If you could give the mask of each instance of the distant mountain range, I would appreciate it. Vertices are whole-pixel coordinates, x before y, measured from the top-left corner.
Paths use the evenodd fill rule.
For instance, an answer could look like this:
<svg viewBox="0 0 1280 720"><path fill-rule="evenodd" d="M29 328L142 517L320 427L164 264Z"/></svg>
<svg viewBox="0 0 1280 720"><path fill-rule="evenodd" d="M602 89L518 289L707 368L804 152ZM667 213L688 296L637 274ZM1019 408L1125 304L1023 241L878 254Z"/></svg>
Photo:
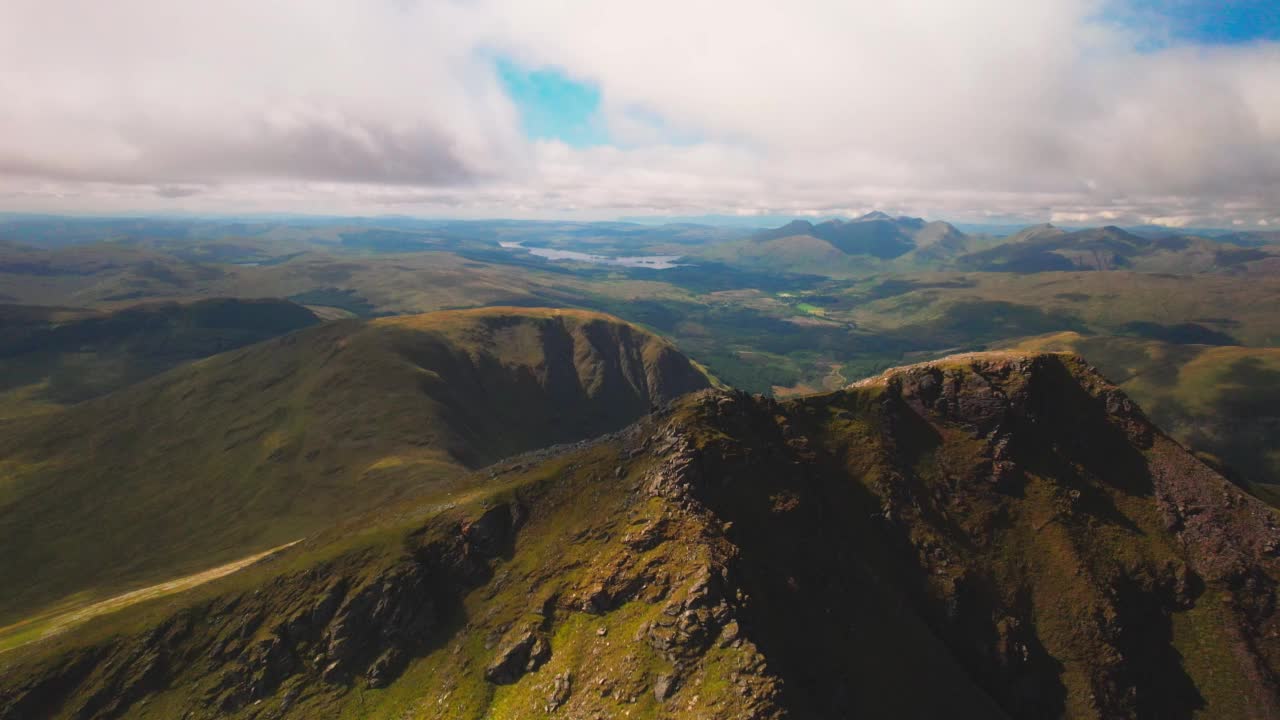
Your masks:
<svg viewBox="0 0 1280 720"><path fill-rule="evenodd" d="M851 255L864 255L881 259L893 259L914 251L930 248L940 251L961 250L966 236L947 222L926 222L919 218L902 217L894 218L877 211L852 220L830 220L816 224L801 220L794 221L776 229L759 232L752 236L753 241L762 242L800 236L812 237L826 242L841 252Z"/></svg>
<svg viewBox="0 0 1280 720"><path fill-rule="evenodd" d="M1113 226L1068 231L1049 224L1027 227L1004 238L968 235L949 223L910 217L892 217L877 211L852 220L830 220L816 224L799 219L777 228L758 232L751 237L752 243L769 246L784 265L794 257L794 248L800 248L811 257L815 249L796 240L817 241L844 255L883 261L905 268L925 268L1027 273L1059 271L1141 269L1144 260L1163 264L1175 267L1183 261L1187 270L1226 269L1274 256L1260 247L1272 238L1259 234L1230 234L1210 239L1170 232L1161 236L1141 235ZM749 249L743 254L757 261L765 259L762 253Z"/></svg>

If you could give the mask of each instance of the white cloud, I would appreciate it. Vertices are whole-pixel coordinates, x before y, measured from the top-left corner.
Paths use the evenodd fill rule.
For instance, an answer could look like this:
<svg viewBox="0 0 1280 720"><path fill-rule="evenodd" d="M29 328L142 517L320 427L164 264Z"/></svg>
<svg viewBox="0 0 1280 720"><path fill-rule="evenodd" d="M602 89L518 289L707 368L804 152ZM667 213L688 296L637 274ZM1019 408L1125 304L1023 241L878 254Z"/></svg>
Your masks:
<svg viewBox="0 0 1280 720"><path fill-rule="evenodd" d="M219 0L216 4L159 0L68 1L1 0L0 9L0 172L65 180L115 181L124 183L231 182L269 178L292 180L335 180L436 185L496 176L518 163L522 150L515 110L492 75L474 60L474 23L450 3Z"/></svg>
<svg viewBox="0 0 1280 720"><path fill-rule="evenodd" d="M971 219L1003 214L1135 222L1158 217L1181 223L1277 220L1280 214L1280 48L1275 44L1137 52L1144 38L1098 19L1106 7L1092 0L721 1L471 0L180 3L152 1L60 3L0 0L0 135L0 204L108 209L117 206L458 214L829 213L872 207ZM516 112L494 77L488 58L497 52L532 66L559 67L599 85L617 147L574 148L520 137Z"/></svg>

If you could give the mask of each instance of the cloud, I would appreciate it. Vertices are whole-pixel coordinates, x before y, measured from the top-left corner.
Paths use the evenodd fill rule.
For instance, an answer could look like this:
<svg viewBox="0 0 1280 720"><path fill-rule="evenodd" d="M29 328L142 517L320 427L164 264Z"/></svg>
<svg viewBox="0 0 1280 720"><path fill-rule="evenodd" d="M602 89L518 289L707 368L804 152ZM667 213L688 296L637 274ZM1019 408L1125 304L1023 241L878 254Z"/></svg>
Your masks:
<svg viewBox="0 0 1280 720"><path fill-rule="evenodd" d="M204 188L196 186L163 185L155 188L154 191L158 197L167 198L181 198L194 196L202 192Z"/></svg>
<svg viewBox="0 0 1280 720"><path fill-rule="evenodd" d="M1198 213L1232 201L1239 212L1274 212L1280 198L1280 50L1274 43L1212 48L1177 46L1143 52L1147 38L1136 30L1106 23L1103 4L1073 0L936 0L883 3L742 0L729 6L720 3L656 0L641 5L571 1L541 4L496 0L487 5L504 42L524 61L566 67L602 86L607 106L642 106L699 135L750 148L758 155L753 202L783 208L795 201L836 207L849 203L905 205L951 212L987 208L1037 213L1046 206L1088 211L1102 207L1135 214L1189 204Z"/></svg>
<svg viewBox="0 0 1280 720"><path fill-rule="evenodd" d="M455 184L493 177L518 164L523 145L514 109L491 74L476 59L459 10L450 3L332 2L227 0L216 3L174 3L161 0L78 1L3 0L0 11L0 173L59 180L134 183L234 182L265 179L430 185Z"/></svg>
<svg viewBox="0 0 1280 720"><path fill-rule="evenodd" d="M135 0L105 3L0 2L0 189L32 206L182 203L182 208L522 215L833 213L879 208L966 219L1009 215L1187 223L1280 220L1280 44L1266 42L1208 47L1168 40L1166 27L1115 23L1117 5L1091 0L909 0L903 2L651 0L645 4L590 0L409 0L188 4ZM518 107L505 93L493 61L500 56L526 69L558 71L599 89L601 120L616 144L579 147L523 135ZM201 187L200 193L157 200L156 187Z"/></svg>

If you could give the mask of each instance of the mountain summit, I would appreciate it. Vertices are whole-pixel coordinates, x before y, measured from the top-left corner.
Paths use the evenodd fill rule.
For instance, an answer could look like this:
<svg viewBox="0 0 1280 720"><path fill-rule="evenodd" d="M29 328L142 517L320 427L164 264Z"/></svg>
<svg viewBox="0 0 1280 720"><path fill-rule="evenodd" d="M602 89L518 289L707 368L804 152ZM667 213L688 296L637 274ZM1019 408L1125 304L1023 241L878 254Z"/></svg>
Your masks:
<svg viewBox="0 0 1280 720"><path fill-rule="evenodd" d="M895 218L879 210L869 212L864 215L859 217L854 220L855 222L876 221L891 221Z"/></svg>

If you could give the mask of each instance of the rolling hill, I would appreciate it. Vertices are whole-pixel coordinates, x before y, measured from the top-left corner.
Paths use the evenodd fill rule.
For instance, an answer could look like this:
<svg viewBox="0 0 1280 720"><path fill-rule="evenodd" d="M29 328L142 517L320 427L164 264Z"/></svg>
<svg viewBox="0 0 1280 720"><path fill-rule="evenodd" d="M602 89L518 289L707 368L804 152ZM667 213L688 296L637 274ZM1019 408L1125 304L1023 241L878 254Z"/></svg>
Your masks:
<svg viewBox="0 0 1280 720"><path fill-rule="evenodd" d="M229 271L220 267L190 262L164 252L108 242L96 243L50 250L19 245L0 246L0 287L4 288L2 302L56 306L63 305L80 306L103 303L136 303L143 300L200 296L202 291L225 279ZM233 296L239 293L220 293ZM258 297L272 295L265 292Z"/></svg>
<svg viewBox="0 0 1280 720"><path fill-rule="evenodd" d="M297 539L401 496L446 496L462 472L519 452L594 436L625 426L657 404L709 385L707 377L667 342L614 318L586 312L507 308L494 308L326 324L186 365L105 396L6 426L0 437L0 544L7 552L0 569L0 622L13 621L67 597L72 604L203 568Z"/></svg>
<svg viewBox="0 0 1280 720"><path fill-rule="evenodd" d="M1081 270L1106 271L1129 269L1158 272L1192 273L1207 272L1237 272L1245 269L1248 264L1268 260L1272 255L1263 249L1239 246L1219 240L1171 235L1151 237L1135 234L1114 226L1084 229L1068 232L1050 225L1028 227L995 246L960 256L956 264L959 269L990 272L1034 273Z"/></svg>
<svg viewBox="0 0 1280 720"><path fill-rule="evenodd" d="M796 717L1221 718L1274 717L1279 711L1276 516L1165 436L1123 394L1070 355L1005 353L963 356L892 371L838 392L779 403L738 393L706 392L691 396L621 432L559 453L520 457L467 480L473 494L451 506L422 507L340 539L315 539L185 594L132 606L57 637L6 653L0 675L0 718L239 717L481 718L486 717Z"/></svg>
<svg viewBox="0 0 1280 720"><path fill-rule="evenodd" d="M32 306L0 306L0 409L0 420L54 409L105 394L188 361L224 352L319 323L313 312L291 302L276 300L244 300L221 298L188 303L150 303L112 312Z"/></svg>

